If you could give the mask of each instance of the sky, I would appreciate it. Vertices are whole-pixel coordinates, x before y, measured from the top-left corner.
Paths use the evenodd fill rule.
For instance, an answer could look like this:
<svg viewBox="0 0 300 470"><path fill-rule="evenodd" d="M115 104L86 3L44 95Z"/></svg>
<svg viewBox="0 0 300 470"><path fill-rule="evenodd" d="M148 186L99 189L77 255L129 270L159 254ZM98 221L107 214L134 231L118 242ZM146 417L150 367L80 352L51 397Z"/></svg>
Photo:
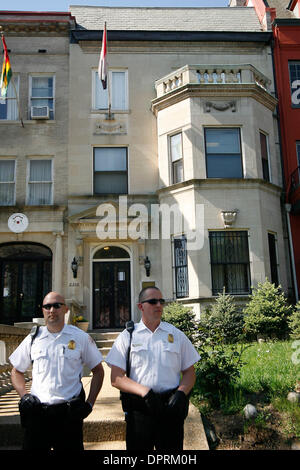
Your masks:
<svg viewBox="0 0 300 470"><path fill-rule="evenodd" d="M109 6L120 6L157 7L226 7L228 4L228 0L139 0L72 0L7 0L0 0L0 10L21 11L69 11L69 5Z"/></svg>

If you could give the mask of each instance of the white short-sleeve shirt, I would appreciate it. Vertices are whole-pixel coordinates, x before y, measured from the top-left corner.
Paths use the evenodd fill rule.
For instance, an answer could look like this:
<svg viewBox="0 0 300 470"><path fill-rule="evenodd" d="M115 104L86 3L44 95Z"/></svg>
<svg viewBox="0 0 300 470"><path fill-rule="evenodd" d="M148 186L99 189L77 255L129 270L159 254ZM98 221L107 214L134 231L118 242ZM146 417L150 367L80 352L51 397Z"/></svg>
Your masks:
<svg viewBox="0 0 300 470"><path fill-rule="evenodd" d="M186 335L169 323L161 322L156 330L152 333L144 324L142 320L135 327L132 337L130 360L130 378L143 385L151 388L156 392L161 392L175 388L180 384L180 373L199 361L200 357L198 353ZM130 335L125 329L118 337L106 358L106 362L110 367L114 365L126 371L126 361Z"/></svg>
<svg viewBox="0 0 300 470"><path fill-rule="evenodd" d="M33 359L31 393L38 397L42 403L52 404L64 402L80 394L82 370L84 364L91 369L98 365L103 359L93 339L86 333L74 326L68 325L64 325L63 329L59 333L54 335L48 331L47 327L41 327L31 347L31 335L27 336L9 358L10 362L17 370L23 373L29 368Z"/></svg>

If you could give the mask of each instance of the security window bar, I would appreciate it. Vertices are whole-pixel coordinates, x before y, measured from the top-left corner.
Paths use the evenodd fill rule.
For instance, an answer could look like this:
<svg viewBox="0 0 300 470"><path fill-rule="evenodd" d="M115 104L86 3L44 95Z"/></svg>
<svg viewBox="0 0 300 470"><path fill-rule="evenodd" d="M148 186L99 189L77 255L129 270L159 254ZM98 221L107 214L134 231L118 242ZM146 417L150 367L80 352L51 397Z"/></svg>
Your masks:
<svg viewBox="0 0 300 470"><path fill-rule="evenodd" d="M184 235L179 238L174 238L174 268L175 280L176 298L181 298L188 297L189 295L188 267L187 252L187 241Z"/></svg>
<svg viewBox="0 0 300 470"><path fill-rule="evenodd" d="M4 206L9 206L15 204L15 160L0 160L0 204Z"/></svg>
<svg viewBox="0 0 300 470"><path fill-rule="evenodd" d="M225 288L225 292L231 294L250 294L250 269L249 260L248 233L245 231L230 231L226 232L218 231L213 231L209 233L210 250L212 283L212 290L213 296L223 292L223 288Z"/></svg>
<svg viewBox="0 0 300 470"><path fill-rule="evenodd" d="M52 160L31 160L29 163L29 170L28 193L28 205L48 205L52 204Z"/></svg>
<svg viewBox="0 0 300 470"><path fill-rule="evenodd" d="M175 184L184 180L183 171L183 163L182 140L182 132L174 135L170 136L170 148L172 167L172 183Z"/></svg>
<svg viewBox="0 0 300 470"><path fill-rule="evenodd" d="M272 284L273 283L277 286L279 285L278 270L277 250L276 247L276 239L274 234L268 233L269 256L270 260L271 280Z"/></svg>
<svg viewBox="0 0 300 470"><path fill-rule="evenodd" d="M36 76L38 77L31 77L31 91L30 110L32 106L38 108L43 107L49 107L49 115L51 120L55 119L54 118L54 77Z"/></svg>
<svg viewBox="0 0 300 470"><path fill-rule="evenodd" d="M267 135L263 134L265 133L260 132L260 137L261 157L262 164L263 178L264 180L270 182L269 160L268 140Z"/></svg>
<svg viewBox="0 0 300 470"><path fill-rule="evenodd" d="M7 96L5 99L0 97L0 120L4 120L17 121L19 117L17 98L19 96L19 77L15 75L10 81L7 91ZM15 87L13 85L13 79L14 83ZM17 92L17 97L16 96Z"/></svg>
<svg viewBox="0 0 300 470"><path fill-rule="evenodd" d="M207 178L243 178L242 157L241 153L240 132L240 128L205 128L206 169L207 173Z"/></svg>
<svg viewBox="0 0 300 470"><path fill-rule="evenodd" d="M127 148L123 147L99 147L94 149L94 194L128 194L128 182L127 159Z"/></svg>

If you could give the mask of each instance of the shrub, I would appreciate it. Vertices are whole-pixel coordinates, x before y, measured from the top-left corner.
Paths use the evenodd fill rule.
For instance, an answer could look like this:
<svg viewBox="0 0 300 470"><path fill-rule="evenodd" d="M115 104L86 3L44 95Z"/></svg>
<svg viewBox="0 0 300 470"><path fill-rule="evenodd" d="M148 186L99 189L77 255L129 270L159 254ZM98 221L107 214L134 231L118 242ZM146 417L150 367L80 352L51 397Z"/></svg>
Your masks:
<svg viewBox="0 0 300 470"><path fill-rule="evenodd" d="M245 333L252 339L256 338L258 334L269 337L275 336L279 338L285 338L288 331L288 320L292 312L292 306L288 305L287 301L284 295L281 291L281 286L277 287L266 279L265 283L258 283L257 288L254 288L248 305L244 308L243 312L245 316Z"/></svg>
<svg viewBox="0 0 300 470"><path fill-rule="evenodd" d="M289 319L290 337L294 339L300 339L300 300L296 305L294 310L290 318Z"/></svg>
<svg viewBox="0 0 300 470"><path fill-rule="evenodd" d="M220 335L220 338L225 344L236 343L244 339L244 324L243 313L237 309L235 302L234 297L227 294L223 290L223 294L219 294L215 302L202 318L202 325L206 325L208 332L211 332L210 336Z"/></svg>
<svg viewBox="0 0 300 470"><path fill-rule="evenodd" d="M178 302L172 302L165 307L162 316L162 320L170 323L183 332L189 338L191 342L195 342L195 334L197 330L196 324L195 315L192 308L185 306Z"/></svg>

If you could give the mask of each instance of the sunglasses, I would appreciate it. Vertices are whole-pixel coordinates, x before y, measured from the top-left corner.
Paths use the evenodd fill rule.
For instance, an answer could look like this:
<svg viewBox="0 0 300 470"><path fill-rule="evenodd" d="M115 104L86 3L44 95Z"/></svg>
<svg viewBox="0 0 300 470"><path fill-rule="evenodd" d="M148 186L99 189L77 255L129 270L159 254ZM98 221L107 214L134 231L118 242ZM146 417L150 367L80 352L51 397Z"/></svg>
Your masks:
<svg viewBox="0 0 300 470"><path fill-rule="evenodd" d="M162 305L166 304L165 303L165 299L156 299L152 298L154 299L150 299L142 301L141 303L146 303L146 302L152 305L155 305L159 303Z"/></svg>
<svg viewBox="0 0 300 470"><path fill-rule="evenodd" d="M52 304L47 304L43 305L43 308L47 310L49 310L53 307L55 309L60 309L61 307L62 306L66 304L62 303L54 303Z"/></svg>

